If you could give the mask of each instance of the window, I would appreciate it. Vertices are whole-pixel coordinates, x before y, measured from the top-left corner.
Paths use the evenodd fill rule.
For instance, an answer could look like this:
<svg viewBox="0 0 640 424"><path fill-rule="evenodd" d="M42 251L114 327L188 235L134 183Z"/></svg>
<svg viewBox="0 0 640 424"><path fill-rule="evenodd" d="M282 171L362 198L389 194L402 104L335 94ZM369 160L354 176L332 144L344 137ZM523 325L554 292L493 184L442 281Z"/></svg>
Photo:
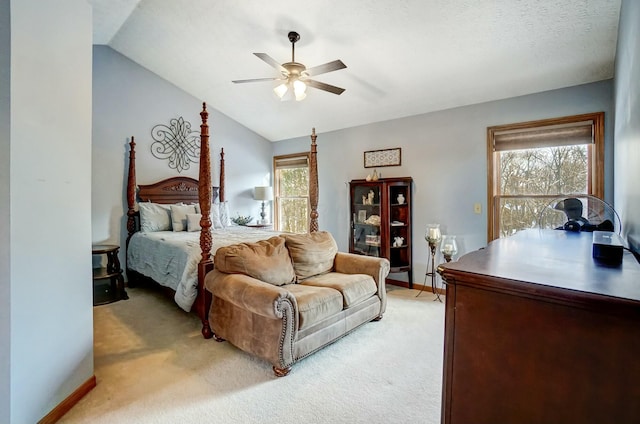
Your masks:
<svg viewBox="0 0 640 424"><path fill-rule="evenodd" d="M489 127L487 136L488 150L488 241L510 235L522 229L535 227L540 213L555 197L587 194L602 198L604 194L604 167L603 163L604 149L604 112L499 126Z"/></svg>
<svg viewBox="0 0 640 424"><path fill-rule="evenodd" d="M275 230L297 233L307 233L309 229L310 206L309 199L309 153L304 153L279 156L274 157L275 199Z"/></svg>

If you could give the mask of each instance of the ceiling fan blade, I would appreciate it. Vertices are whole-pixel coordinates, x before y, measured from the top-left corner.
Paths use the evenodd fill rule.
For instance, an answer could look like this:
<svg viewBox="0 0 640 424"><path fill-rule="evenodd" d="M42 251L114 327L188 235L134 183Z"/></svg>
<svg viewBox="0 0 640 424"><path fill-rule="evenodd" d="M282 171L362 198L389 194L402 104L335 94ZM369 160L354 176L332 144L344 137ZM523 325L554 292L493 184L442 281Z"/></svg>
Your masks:
<svg viewBox="0 0 640 424"><path fill-rule="evenodd" d="M338 95L342 94L345 90L345 89L317 81L309 79L304 79L303 82L309 86L322 90L330 92Z"/></svg>
<svg viewBox="0 0 640 424"><path fill-rule="evenodd" d="M256 56L271 66L279 71L284 73L286 76L288 72L286 68L285 68L279 63L274 59L267 54L265 53L254 53L255 57Z"/></svg>
<svg viewBox="0 0 640 424"><path fill-rule="evenodd" d="M234 80L231 82L236 83L243 83L258 82L269 81L280 80L283 78L278 78L272 77L274 78L262 78L250 79L238 80Z"/></svg>
<svg viewBox="0 0 640 424"><path fill-rule="evenodd" d="M343 69L347 67L341 60L336 60L331 62L330 62L310 68L303 72L310 76L315 76L321 74Z"/></svg>

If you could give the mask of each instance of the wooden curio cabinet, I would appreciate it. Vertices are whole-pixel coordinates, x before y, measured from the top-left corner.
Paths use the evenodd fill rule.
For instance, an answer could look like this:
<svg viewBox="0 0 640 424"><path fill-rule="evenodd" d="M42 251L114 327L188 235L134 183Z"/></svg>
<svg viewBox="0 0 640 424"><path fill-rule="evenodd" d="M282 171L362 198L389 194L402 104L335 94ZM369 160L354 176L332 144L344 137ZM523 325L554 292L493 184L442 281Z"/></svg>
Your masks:
<svg viewBox="0 0 640 424"><path fill-rule="evenodd" d="M411 176L400 178L386 178L375 181L355 180L350 181L350 234L349 251L353 253L387 258L391 265L391 273L408 273L408 287L413 288L412 269L412 248L411 233L412 217ZM394 279L388 279L389 283L394 283Z"/></svg>

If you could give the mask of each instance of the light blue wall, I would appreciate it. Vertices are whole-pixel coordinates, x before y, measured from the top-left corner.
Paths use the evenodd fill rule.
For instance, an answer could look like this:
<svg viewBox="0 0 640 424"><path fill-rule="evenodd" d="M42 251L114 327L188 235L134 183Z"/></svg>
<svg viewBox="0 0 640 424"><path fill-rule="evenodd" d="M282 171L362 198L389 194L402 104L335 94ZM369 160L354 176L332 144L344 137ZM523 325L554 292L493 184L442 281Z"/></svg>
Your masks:
<svg viewBox="0 0 640 424"><path fill-rule="evenodd" d="M490 126L600 111L605 111L605 196L611 203L613 195L612 80L458 108L326 133L316 127L317 134L320 197L319 202L319 227L332 232L341 250L347 250L349 237L348 181L365 177L372 170L363 168L363 151L398 147L402 147L402 166L381 168L377 170L384 177L411 176L414 180L413 213L414 217L413 238L414 281L423 283L428 249L424 236L427 223L440 223L444 234L457 235L461 255L486 245L487 223L487 179L486 128ZM302 151L309 148L310 138L304 137L275 143L273 153L277 155ZM473 203L482 203L482 215L474 214ZM311 116L309 122L310 131L314 124Z"/></svg>
<svg viewBox="0 0 640 424"><path fill-rule="evenodd" d="M627 238L630 246L636 253L640 254L640 70L640 3L636 0L622 0L616 57L615 86L615 208L621 216L624 234Z"/></svg>
<svg viewBox="0 0 640 424"><path fill-rule="evenodd" d="M152 126L178 113L197 121L201 100L188 95L106 47L94 48L93 156L87 143L91 122L90 12L84 0L63 0L55 3L0 0L0 147L6 154L0 156L0 341L0 422L36 422L91 376L93 371L90 251L90 240L123 242L121 231L126 204L124 197L126 146L129 135L137 135L140 152L144 147ZM611 201L613 188L611 158L611 81L593 84L327 133L318 128L320 179L320 226L335 234L342 250L346 249L348 233L347 181L367 175L362 165L362 151L390 147L403 147L403 167L378 169L384 177L410 175L415 178L415 280L421 282L427 250L422 241L422 230L428 222L440 222L447 233L458 234L464 252L483 246L486 238L486 126L601 110L607 111L607 200ZM638 217L638 162L638 146L638 38L639 4L631 0L623 0L616 77L616 208L620 208L629 232L637 235ZM210 110L214 175L217 169L217 147L224 146L227 154L227 186L233 212L258 214L259 206L250 199L252 186L269 182L272 155L309 150L309 137L285 141L273 145L220 113ZM170 175L168 167L145 153L147 159L139 159L139 181L144 183ZM471 212L475 201L483 204L481 216ZM15 74L10 90L10 72ZM8 355L14 359L9 369Z"/></svg>
<svg viewBox="0 0 640 424"><path fill-rule="evenodd" d="M91 8L85 0L63 0L52 2L22 0L11 2L10 157L9 161L10 247L10 419L1 421L19 424L37 422L93 376L93 343L91 269L91 74L92 23Z"/></svg>
<svg viewBox="0 0 640 424"><path fill-rule="evenodd" d="M10 7L9 0L0 0L0 151L4 153L0 155L0 422L7 423L10 419L10 296L11 292L10 267L10 190L10 165L9 158L11 145L10 140L10 44Z"/></svg>
<svg viewBox="0 0 640 424"><path fill-rule="evenodd" d="M178 175L178 171L169 168L167 161L155 158L151 153L151 129L158 124L168 124L170 119L182 117L191 123L193 130L200 131L202 102L208 100L195 98L107 46L93 46L93 93L92 226L94 242L113 242L121 245L120 260L124 264L124 246L126 238L126 188L128 164L128 143L132 135L136 139L136 171L138 184L147 184ZM252 199L254 186L269 184L271 165L271 145L267 140L212 108L208 106L209 116L212 177L214 186L218 184L220 147L225 150L226 195L232 215L239 214L257 216L260 204ZM179 174L198 179L198 164L194 163L192 168Z"/></svg>

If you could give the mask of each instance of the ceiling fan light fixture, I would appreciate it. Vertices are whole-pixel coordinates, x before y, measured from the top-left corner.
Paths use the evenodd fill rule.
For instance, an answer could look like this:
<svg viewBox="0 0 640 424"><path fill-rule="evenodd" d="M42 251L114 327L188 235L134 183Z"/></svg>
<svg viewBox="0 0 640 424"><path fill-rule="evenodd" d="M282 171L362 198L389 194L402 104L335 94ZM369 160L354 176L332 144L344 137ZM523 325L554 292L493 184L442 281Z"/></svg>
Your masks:
<svg viewBox="0 0 640 424"><path fill-rule="evenodd" d="M280 101L284 102L293 100L295 97L297 100L297 96L294 95L294 91L292 86L290 82L286 82L281 84L274 88L275 94L279 97Z"/></svg>
<svg viewBox="0 0 640 424"><path fill-rule="evenodd" d="M277 96L278 96L282 101L284 97L288 90L287 85L286 83L282 83L274 88L274 91Z"/></svg>
<svg viewBox="0 0 640 424"><path fill-rule="evenodd" d="M293 83L293 88L296 100L296 101L300 101L306 98L306 89L307 87L305 83L299 80L295 80Z"/></svg>

